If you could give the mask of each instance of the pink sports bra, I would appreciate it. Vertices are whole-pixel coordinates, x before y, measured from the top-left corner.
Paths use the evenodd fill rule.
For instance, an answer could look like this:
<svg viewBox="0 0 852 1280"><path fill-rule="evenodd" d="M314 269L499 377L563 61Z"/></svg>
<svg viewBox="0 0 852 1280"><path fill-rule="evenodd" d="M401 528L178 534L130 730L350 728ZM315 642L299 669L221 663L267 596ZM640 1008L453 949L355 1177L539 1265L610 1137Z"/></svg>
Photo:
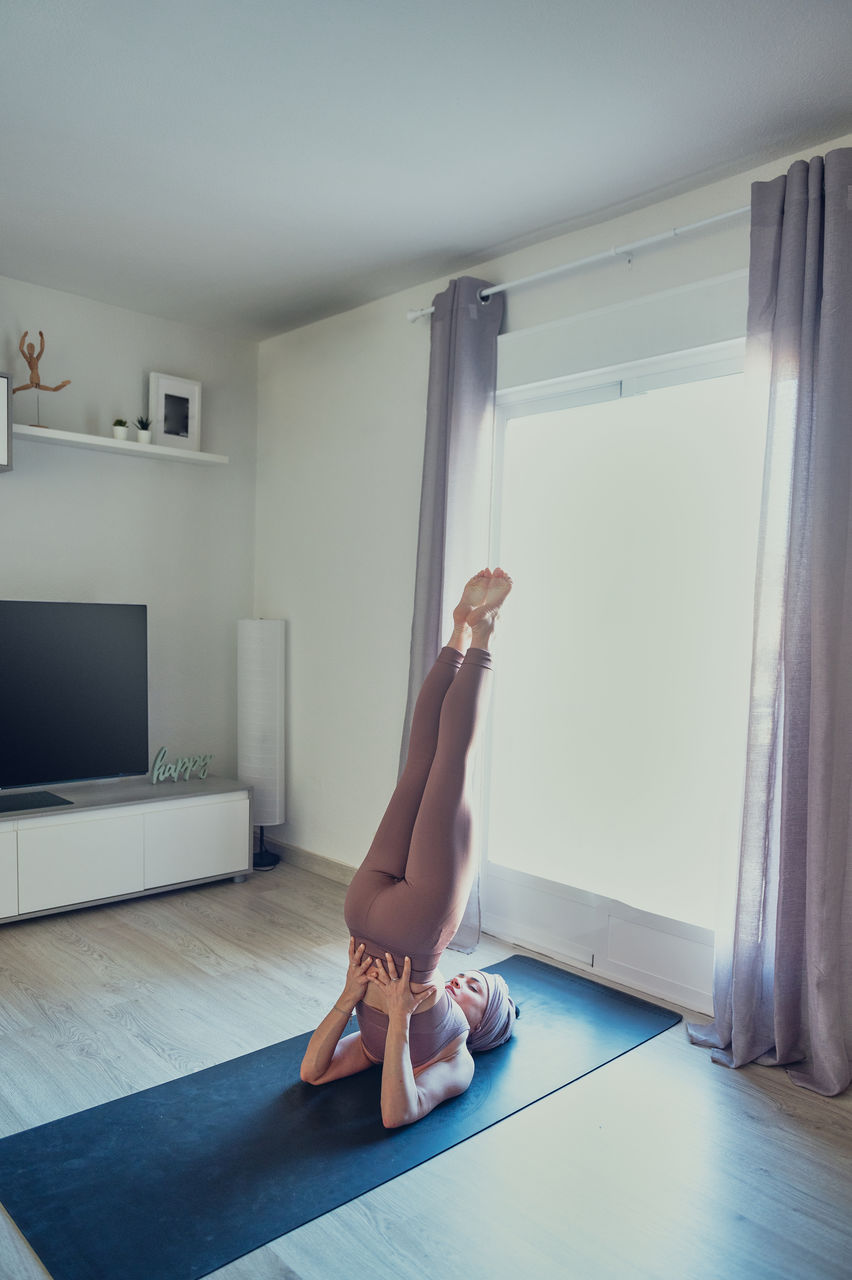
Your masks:
<svg viewBox="0 0 852 1280"><path fill-rule="evenodd" d="M412 1066L418 1067L437 1057L443 1048L470 1029L466 1016L445 990L434 1005L423 1013L416 1013L411 1017L409 1029L409 1048ZM363 1047L370 1057L380 1062L384 1059L388 1022L387 1015L361 1001L357 1004L355 1010L362 1038Z"/></svg>

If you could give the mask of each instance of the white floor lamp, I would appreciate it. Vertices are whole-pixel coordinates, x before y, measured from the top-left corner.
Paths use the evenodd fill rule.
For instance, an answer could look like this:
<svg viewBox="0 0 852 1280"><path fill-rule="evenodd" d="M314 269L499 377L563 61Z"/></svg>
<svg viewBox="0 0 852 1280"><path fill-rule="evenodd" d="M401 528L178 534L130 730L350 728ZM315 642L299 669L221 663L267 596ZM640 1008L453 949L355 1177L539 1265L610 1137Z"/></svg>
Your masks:
<svg viewBox="0 0 852 1280"><path fill-rule="evenodd" d="M268 825L277 825L285 821L285 698L286 622L278 619L243 619L238 622L238 667L237 770L239 780L252 787L253 824L260 830L260 846L254 857L254 869L264 870L273 868L280 860L278 855L266 849L264 842L264 828Z"/></svg>

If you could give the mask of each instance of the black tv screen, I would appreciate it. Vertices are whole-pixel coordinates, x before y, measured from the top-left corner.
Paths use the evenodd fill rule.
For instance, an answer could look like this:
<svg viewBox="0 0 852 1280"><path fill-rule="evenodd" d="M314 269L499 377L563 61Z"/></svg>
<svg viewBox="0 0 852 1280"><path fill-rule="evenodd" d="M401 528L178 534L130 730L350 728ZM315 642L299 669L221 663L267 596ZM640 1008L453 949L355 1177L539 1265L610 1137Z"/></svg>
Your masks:
<svg viewBox="0 0 852 1280"><path fill-rule="evenodd" d="M148 771L147 613L145 605L0 601L0 789L144 774Z"/></svg>

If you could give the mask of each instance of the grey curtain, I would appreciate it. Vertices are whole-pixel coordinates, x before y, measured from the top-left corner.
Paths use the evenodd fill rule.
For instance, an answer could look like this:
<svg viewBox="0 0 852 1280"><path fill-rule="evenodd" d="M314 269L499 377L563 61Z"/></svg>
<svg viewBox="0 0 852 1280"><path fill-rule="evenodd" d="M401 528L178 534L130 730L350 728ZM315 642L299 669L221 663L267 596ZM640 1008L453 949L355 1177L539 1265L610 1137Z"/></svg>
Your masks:
<svg viewBox="0 0 852 1280"><path fill-rule="evenodd" d="M844 1091L852 1079L852 721L852 149L838 149L821 158L795 163L786 175L753 186L746 374L753 388L765 388L768 431L757 577L751 699L738 890L730 928L718 931L713 1023L689 1028L693 1042L714 1047L713 1059L735 1067L751 1062L788 1066L795 1082L829 1096Z"/></svg>
<svg viewBox="0 0 852 1280"><path fill-rule="evenodd" d="M503 317L504 299L501 293L482 302L478 293L489 285L486 281L465 277L454 280L433 301L425 441L408 696L401 746L400 771L406 758L413 706L425 676L446 639L444 633L456 596L472 573L487 564L490 529L491 463L498 335ZM478 942L480 929L478 877L461 927L452 944L455 950L471 951Z"/></svg>

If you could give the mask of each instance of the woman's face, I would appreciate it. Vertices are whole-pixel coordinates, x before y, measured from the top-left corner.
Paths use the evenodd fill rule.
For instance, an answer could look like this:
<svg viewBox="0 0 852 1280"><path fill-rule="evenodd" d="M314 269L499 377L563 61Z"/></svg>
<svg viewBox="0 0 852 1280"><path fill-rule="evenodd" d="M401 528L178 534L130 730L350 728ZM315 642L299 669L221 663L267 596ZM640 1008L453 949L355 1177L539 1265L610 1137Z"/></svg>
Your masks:
<svg viewBox="0 0 852 1280"><path fill-rule="evenodd" d="M471 970L456 975L445 985L451 996L463 1011L472 1029L478 1028L484 1015L488 999L487 989L481 973Z"/></svg>

